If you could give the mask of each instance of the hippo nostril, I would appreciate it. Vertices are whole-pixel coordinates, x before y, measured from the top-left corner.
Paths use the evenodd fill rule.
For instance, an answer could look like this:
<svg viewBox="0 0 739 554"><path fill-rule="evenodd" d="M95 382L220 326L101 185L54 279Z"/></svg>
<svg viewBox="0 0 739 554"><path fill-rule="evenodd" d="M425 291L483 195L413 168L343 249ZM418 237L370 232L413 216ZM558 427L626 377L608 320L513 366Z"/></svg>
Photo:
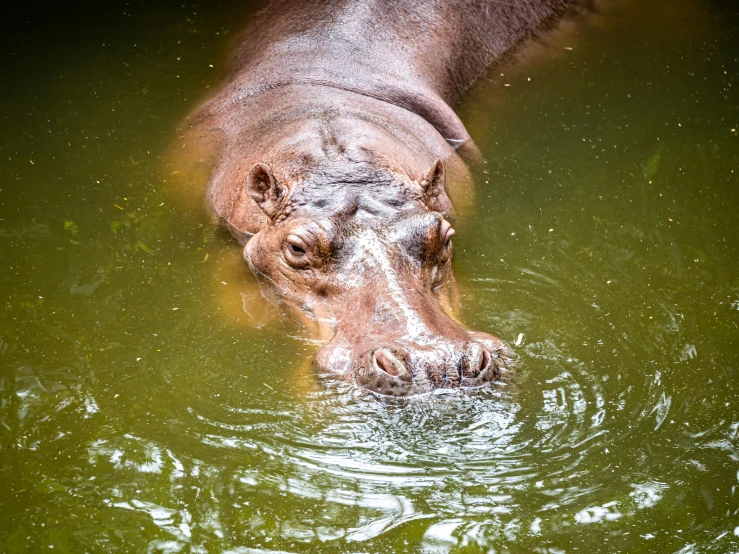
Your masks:
<svg viewBox="0 0 739 554"><path fill-rule="evenodd" d="M392 376L398 376L403 370L402 363L392 354L388 351L383 349L376 350L373 355L373 361L376 368Z"/></svg>
<svg viewBox="0 0 739 554"><path fill-rule="evenodd" d="M479 368L480 372L484 371L488 366L490 362L490 355L487 350L483 349Z"/></svg>
<svg viewBox="0 0 739 554"><path fill-rule="evenodd" d="M468 347L464 363L464 377L475 378L488 368L491 360L489 352L477 342L473 342Z"/></svg>

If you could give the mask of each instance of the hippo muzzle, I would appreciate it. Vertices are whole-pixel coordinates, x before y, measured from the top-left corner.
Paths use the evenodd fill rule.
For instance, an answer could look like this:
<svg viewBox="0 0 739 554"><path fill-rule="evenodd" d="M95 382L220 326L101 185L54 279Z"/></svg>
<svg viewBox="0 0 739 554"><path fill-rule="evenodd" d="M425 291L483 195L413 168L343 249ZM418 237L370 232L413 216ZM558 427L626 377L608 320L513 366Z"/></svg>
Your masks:
<svg viewBox="0 0 739 554"><path fill-rule="evenodd" d="M341 375L358 386L378 394L388 396L410 396L432 392L437 389L470 389L480 387L499 380L509 370L511 358L504 346L494 337L474 332L475 338L453 342L448 340L438 339L435 346L415 344L404 340L385 342L354 356L353 349L340 338L332 341L320 350L313 360L319 371L335 375Z"/></svg>
<svg viewBox="0 0 739 554"><path fill-rule="evenodd" d="M397 347L385 346L376 349L366 354L355 372L354 379L357 385L379 394L390 396L407 396L426 393L442 388L473 388L500 379L506 364L504 358L492 354L481 344L473 341L466 344L464 348L454 350L451 356L446 352L401 350Z"/></svg>

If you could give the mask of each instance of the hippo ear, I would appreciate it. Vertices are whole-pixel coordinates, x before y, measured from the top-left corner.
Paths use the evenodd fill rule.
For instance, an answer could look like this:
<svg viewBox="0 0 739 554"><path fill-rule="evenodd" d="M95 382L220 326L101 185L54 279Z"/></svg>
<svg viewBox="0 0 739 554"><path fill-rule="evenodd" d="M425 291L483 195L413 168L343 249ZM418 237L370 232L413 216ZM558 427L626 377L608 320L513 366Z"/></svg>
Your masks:
<svg viewBox="0 0 739 554"><path fill-rule="evenodd" d="M451 204L445 192L445 169L441 160L437 158L432 166L417 182L423 191L425 202L430 209L442 213L447 213L452 209Z"/></svg>
<svg viewBox="0 0 739 554"><path fill-rule="evenodd" d="M444 193L445 179L445 171L444 166L441 160L437 158L431 168L420 178L419 183L426 197L433 202L435 199Z"/></svg>
<svg viewBox="0 0 739 554"><path fill-rule="evenodd" d="M251 168L246 179L246 188L248 194L265 213L265 214L271 218L275 216L285 195L286 190L274 177L268 165L261 163L256 163Z"/></svg>

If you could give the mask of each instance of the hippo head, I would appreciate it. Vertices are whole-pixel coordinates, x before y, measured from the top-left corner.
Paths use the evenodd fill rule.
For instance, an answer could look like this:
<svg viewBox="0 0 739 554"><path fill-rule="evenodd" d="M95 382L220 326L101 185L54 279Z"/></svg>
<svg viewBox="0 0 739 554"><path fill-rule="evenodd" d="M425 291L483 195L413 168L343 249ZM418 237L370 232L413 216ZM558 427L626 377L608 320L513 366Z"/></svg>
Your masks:
<svg viewBox="0 0 739 554"><path fill-rule="evenodd" d="M443 215L452 207L444 190L444 165L438 158L428 170L414 177L371 163L329 164L297 177L284 176L264 163L255 163L247 174L245 190L270 221L245 244L244 256L254 273L270 289L278 301L295 316L327 330L328 341L313 359L318 368L380 394L400 396L429 392L439 388L475 387L499 378L507 360L505 346L494 336L467 330L448 314L454 229Z"/></svg>

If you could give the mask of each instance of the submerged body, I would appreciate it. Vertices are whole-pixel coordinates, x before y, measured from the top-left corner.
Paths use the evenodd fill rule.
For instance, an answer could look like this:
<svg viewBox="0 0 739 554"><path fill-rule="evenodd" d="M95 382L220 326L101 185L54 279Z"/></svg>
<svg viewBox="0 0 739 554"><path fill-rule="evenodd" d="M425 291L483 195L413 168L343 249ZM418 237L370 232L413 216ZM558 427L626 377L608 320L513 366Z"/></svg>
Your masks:
<svg viewBox="0 0 739 554"><path fill-rule="evenodd" d="M222 90L204 105L193 120L193 130L217 149L217 162L211 175L209 198L217 216L245 246L244 258L274 297L296 318L315 325L329 341L314 357L318 368L381 394L406 395L446 388L477 386L498 379L508 363L507 349L496 337L466 329L449 314L452 250L450 217L455 189L471 186L466 163L476 156L476 148L452 108L464 90L492 63L567 8L567 0L414 1L342 0L318 2L273 2L257 16L234 55L231 74Z"/></svg>

